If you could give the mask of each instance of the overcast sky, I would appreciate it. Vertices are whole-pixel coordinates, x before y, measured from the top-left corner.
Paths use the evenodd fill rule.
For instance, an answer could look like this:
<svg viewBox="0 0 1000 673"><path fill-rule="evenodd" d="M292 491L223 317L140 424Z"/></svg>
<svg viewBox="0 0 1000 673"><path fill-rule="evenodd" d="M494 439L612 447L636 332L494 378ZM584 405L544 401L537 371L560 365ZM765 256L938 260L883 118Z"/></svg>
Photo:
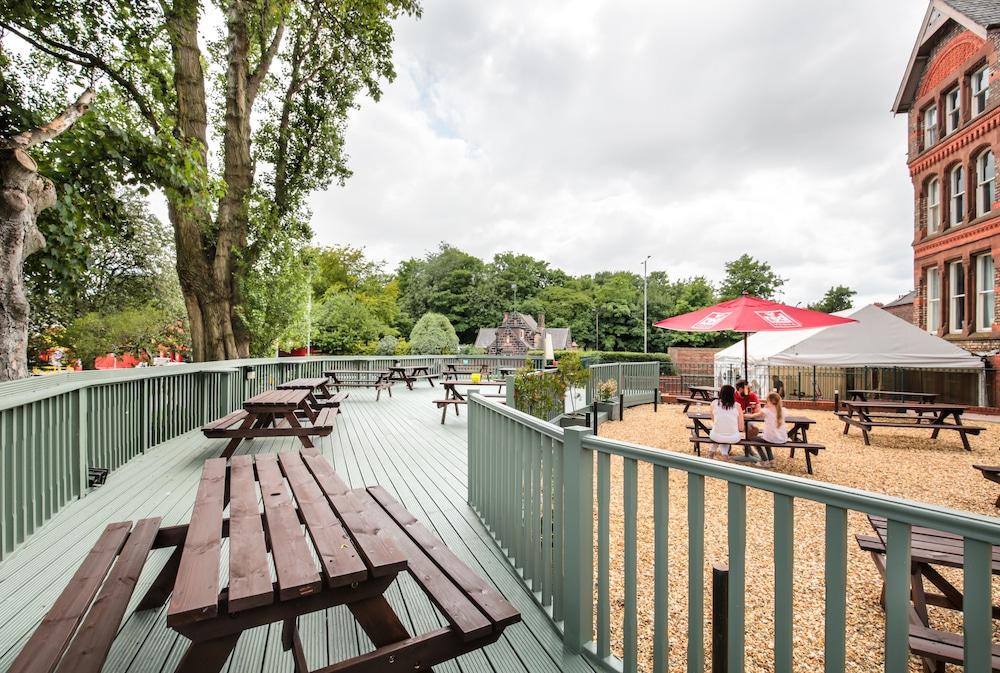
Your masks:
<svg viewBox="0 0 1000 673"><path fill-rule="evenodd" d="M399 21L395 51L397 77L378 104L366 99L351 120L347 143L354 175L343 188L335 186L311 199L317 242L361 245L392 268L402 259L422 255L444 240L485 259L502 250L525 251L573 274L623 269L641 272L643 257L651 255L650 270L665 270L674 278L701 274L719 281L724 262L747 252L772 264L787 280L784 301L816 301L830 285L844 283L858 290L860 302L889 301L912 287L912 189L906 167L906 119L889 111L926 7L922 0L847 1L830 3L772 0L691 3L678 1L518 0L490 3L467 0L425 0L423 18Z"/></svg>

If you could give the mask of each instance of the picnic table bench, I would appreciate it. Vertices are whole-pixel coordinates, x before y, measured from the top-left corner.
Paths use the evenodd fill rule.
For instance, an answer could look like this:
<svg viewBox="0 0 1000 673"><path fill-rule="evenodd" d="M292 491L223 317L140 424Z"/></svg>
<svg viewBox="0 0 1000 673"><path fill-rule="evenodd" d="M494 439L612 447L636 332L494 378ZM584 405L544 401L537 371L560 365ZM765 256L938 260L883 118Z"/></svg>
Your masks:
<svg viewBox="0 0 1000 673"><path fill-rule="evenodd" d="M964 659L962 635L941 631L930 626L927 605L959 611L963 610L963 596L961 591L938 571L935 566L964 569L964 540L960 535L914 525L911 529L910 553L911 559L911 596L909 646L912 652L923 660L925 670L943 673L945 663L962 665ZM855 535L856 541L861 549L870 553L883 582L880 603L885 607L886 546L888 523L884 517L869 515L868 519L876 535ZM993 546L992 550L991 571L993 575L1000 575L1000 548ZM1000 647L994 646L992 670L1000 671ZM993 619L1000 618L1000 605L991 607ZM941 593L928 592L925 587L925 580Z"/></svg>
<svg viewBox="0 0 1000 673"><path fill-rule="evenodd" d="M300 389L309 390L311 394L308 400L309 406L315 410L325 406L339 407L341 403L349 397L348 393L342 392L332 393L329 389L329 379L325 377L315 377L313 378L300 378L279 384L276 389Z"/></svg>
<svg viewBox="0 0 1000 673"><path fill-rule="evenodd" d="M986 429L982 427L963 425L961 417L967 408L963 405L932 402L917 402L901 400L871 400L865 401L847 400L842 403L848 411L836 414L845 424L843 434L847 435L851 425L861 429L865 446L870 444L869 432L874 427L907 428L923 428L932 430L931 438L936 439L941 430L958 431L965 450L972 451L967 435L977 435Z"/></svg>
<svg viewBox="0 0 1000 673"><path fill-rule="evenodd" d="M389 381L403 381L409 390L413 390L413 385L417 380L424 379L430 382L431 387L435 387L434 380L438 375L430 373L430 366L423 365L415 366L403 366L395 365L388 368L389 373L388 378Z"/></svg>
<svg viewBox="0 0 1000 673"><path fill-rule="evenodd" d="M441 424L444 424L447 416L447 411L450 405L454 410L457 417L459 413L458 407L467 403L466 397L458 390L458 386L474 386L486 388L495 387L498 392L493 394L483 394L484 397L506 398L506 395L499 392L506 384L504 380L494 381L479 381L451 379L453 380L443 380L441 384L445 392L444 398L432 401L442 412Z"/></svg>
<svg viewBox="0 0 1000 673"><path fill-rule="evenodd" d="M682 412L687 413L692 405L709 405L713 400L717 398L717 389L713 386L688 385L689 393L688 397L679 396L675 398L676 402L684 405Z"/></svg>
<svg viewBox="0 0 1000 673"><path fill-rule="evenodd" d="M731 444L743 446L745 454L749 457L751 449L755 449L764 460L764 447L790 449L790 458L794 458L796 449L803 450L808 474L813 474L812 457L818 455L820 450L824 450L826 446L808 442L808 430L816 421L807 417L786 415L784 421L788 427L788 441L783 443L770 443L759 436L751 439L744 438ZM711 429L707 422L712 420L712 413L695 411L686 413L692 424L688 428L692 433L689 441L693 444L696 454L700 456L700 444L715 444L709 435ZM763 423L763 418L745 418L746 423Z"/></svg>
<svg viewBox="0 0 1000 673"><path fill-rule="evenodd" d="M159 518L110 524L9 669L19 673L100 673L150 550L169 547L175 550L135 609L155 609L167 603L167 626L191 640L175 669L178 673L215 673L223 668L243 632L262 625L282 623L282 646L291 652L297 673L309 672L297 622L298 617L338 605L346 605L376 648L372 651L320 670L326 673L345 671L423 670L496 641L507 626L520 620L519 612L381 487L350 489L316 450L234 457L229 468L223 458L205 461L189 525L161 527ZM411 635L383 595L400 572L407 572L445 618L446 625L423 634ZM228 538L228 560L223 557L223 538ZM228 499L231 517L222 516ZM263 512L258 504L258 488L263 497Z"/></svg>
<svg viewBox="0 0 1000 673"><path fill-rule="evenodd" d="M340 392L342 388L373 388L377 390L376 399L378 401L383 390L387 391L390 397L392 396L392 386L393 382L389 377L389 370L325 370L324 375L330 379L330 385Z"/></svg>
<svg viewBox="0 0 1000 673"><path fill-rule="evenodd" d="M990 466L979 464L974 464L973 468L980 471L983 477L990 481L1000 484L1000 466ZM994 506L1000 508L1000 496L999 495Z"/></svg>
<svg viewBox="0 0 1000 673"><path fill-rule="evenodd" d="M489 373L489 364L469 365L463 365L452 363L445 364L445 370L443 373L444 379L457 379L463 375L467 376L478 372L482 376L487 376Z"/></svg>
<svg viewBox="0 0 1000 673"><path fill-rule="evenodd" d="M308 401L312 391L303 389L277 389L258 394L244 401L242 410L235 411L202 427L203 434L208 438L226 438L230 440L221 455L224 459L232 456L241 441L250 438L295 436L307 448L313 447L311 436L323 437L331 434L339 409L335 407L325 407L318 410L309 406ZM306 424L300 423L300 415Z"/></svg>
<svg viewBox="0 0 1000 673"><path fill-rule="evenodd" d="M896 391L874 390L853 389L847 391L849 400L863 401L876 400L887 400L892 399L904 401L924 401L934 403L938 397L937 393L930 393L906 391Z"/></svg>

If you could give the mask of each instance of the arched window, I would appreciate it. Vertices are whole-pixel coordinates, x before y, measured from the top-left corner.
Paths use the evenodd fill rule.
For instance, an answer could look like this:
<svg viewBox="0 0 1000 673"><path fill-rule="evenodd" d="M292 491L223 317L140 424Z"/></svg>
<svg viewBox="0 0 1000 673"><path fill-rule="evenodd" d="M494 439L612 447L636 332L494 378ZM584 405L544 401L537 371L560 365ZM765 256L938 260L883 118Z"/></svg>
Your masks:
<svg viewBox="0 0 1000 673"><path fill-rule="evenodd" d="M961 224L964 218L964 200L965 192L963 166L960 164L953 168L950 174L950 216L949 221L952 226Z"/></svg>
<svg viewBox="0 0 1000 673"><path fill-rule="evenodd" d="M995 181L996 177L995 160L992 150L988 149L979 155L976 161L977 191L976 206L976 215L980 216L990 212L995 194Z"/></svg>
<svg viewBox="0 0 1000 673"><path fill-rule="evenodd" d="M933 177L927 182L926 193L926 223L928 234L935 233L940 229L940 182L937 177Z"/></svg>

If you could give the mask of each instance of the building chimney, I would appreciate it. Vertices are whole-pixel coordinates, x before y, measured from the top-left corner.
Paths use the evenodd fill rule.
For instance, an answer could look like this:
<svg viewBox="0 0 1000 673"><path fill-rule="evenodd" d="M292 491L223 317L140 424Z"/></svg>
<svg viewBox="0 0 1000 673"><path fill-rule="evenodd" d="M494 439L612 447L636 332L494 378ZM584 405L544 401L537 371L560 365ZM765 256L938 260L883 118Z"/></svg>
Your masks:
<svg viewBox="0 0 1000 673"><path fill-rule="evenodd" d="M544 334L545 330L545 316L544 312L540 312L538 315L537 325L538 323L538 329L540 333Z"/></svg>
<svg viewBox="0 0 1000 673"><path fill-rule="evenodd" d="M509 312L505 311L503 315L503 320L502 324L506 325L508 324L510 319L510 315Z"/></svg>

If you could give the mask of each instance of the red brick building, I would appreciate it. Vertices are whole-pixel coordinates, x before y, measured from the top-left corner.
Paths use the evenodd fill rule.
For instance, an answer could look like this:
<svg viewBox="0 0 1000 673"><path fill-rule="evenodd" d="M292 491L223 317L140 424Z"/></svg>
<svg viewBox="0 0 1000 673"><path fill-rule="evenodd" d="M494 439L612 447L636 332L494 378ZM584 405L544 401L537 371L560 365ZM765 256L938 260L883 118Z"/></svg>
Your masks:
<svg viewBox="0 0 1000 673"><path fill-rule="evenodd" d="M995 153L1000 151L1000 68L997 61L1000 42L1000 3L996 0L931 0L893 107L894 113L908 113L908 165L914 188L914 324L972 351L982 352L1000 348L1000 311L998 307L1000 276L994 260L1000 256L1000 201L997 194Z"/></svg>

